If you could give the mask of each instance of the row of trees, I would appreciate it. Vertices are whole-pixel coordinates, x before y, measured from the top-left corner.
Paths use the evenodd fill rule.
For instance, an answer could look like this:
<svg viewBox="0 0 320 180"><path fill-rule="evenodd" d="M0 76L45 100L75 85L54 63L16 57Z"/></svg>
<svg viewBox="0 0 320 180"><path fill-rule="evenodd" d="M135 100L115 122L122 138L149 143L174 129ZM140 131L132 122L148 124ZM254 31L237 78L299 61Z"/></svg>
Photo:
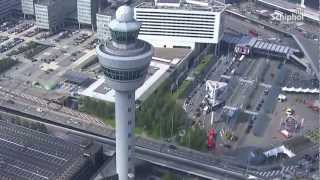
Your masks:
<svg viewBox="0 0 320 180"><path fill-rule="evenodd" d="M137 121L136 126L143 128L145 132L149 135L153 137L159 138L168 138L178 134L179 130L182 128L185 121L187 117L185 113L180 104L178 104L175 98L169 91L169 82L164 82L153 94L146 99L142 105L137 113Z"/></svg>
<svg viewBox="0 0 320 180"><path fill-rule="evenodd" d="M79 100L79 110L86 113L94 115L101 119L106 120L114 119L115 114L114 110L115 111L114 103L110 103L92 98L88 97L81 97Z"/></svg>
<svg viewBox="0 0 320 180"><path fill-rule="evenodd" d="M179 142L180 145L188 147L199 151L203 151L207 150L207 146L206 142L207 138L207 132L199 127L189 127L184 136L180 137Z"/></svg>
<svg viewBox="0 0 320 180"><path fill-rule="evenodd" d="M0 59L0 73L2 73L10 69L10 68L18 63L18 60L16 60L9 58L2 58L4 59Z"/></svg>

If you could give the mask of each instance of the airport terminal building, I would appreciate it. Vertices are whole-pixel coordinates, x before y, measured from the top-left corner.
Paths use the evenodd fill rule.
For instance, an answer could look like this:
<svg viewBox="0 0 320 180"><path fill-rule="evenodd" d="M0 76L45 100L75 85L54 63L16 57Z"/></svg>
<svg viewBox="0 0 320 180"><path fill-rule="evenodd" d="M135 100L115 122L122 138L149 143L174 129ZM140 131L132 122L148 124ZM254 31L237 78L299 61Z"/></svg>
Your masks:
<svg viewBox="0 0 320 180"><path fill-rule="evenodd" d="M140 39L150 42L154 47L166 47L170 48L177 47L183 47L194 48L196 43L200 43L217 44L221 39L223 35L223 24L225 5L217 2L213 4L207 1L199 1L189 0L185 2L178 0L157 0L154 2L145 2L140 4L135 7L135 18L142 23L139 35Z"/></svg>

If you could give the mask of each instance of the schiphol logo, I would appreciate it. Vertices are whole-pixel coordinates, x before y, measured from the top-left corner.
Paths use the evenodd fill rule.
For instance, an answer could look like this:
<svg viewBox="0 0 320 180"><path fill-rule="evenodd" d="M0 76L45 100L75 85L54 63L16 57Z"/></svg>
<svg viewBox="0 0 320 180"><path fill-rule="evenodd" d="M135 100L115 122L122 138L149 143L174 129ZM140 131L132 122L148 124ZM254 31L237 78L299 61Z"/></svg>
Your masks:
<svg viewBox="0 0 320 180"><path fill-rule="evenodd" d="M304 16L304 9L302 8L297 8L294 13L290 14L284 14L278 13L272 14L272 20L279 21L285 24L290 24L298 22L303 22Z"/></svg>

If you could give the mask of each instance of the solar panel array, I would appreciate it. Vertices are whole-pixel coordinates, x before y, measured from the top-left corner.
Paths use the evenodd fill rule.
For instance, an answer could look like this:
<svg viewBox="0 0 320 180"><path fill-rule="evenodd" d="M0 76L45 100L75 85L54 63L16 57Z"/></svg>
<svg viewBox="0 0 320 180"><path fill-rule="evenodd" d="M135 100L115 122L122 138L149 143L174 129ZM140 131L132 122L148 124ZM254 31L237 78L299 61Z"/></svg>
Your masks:
<svg viewBox="0 0 320 180"><path fill-rule="evenodd" d="M71 177L80 170L88 160L83 155L84 151L80 146L49 135L11 124L0 120L0 179L30 179L35 180L58 179L62 176L67 177Z"/></svg>

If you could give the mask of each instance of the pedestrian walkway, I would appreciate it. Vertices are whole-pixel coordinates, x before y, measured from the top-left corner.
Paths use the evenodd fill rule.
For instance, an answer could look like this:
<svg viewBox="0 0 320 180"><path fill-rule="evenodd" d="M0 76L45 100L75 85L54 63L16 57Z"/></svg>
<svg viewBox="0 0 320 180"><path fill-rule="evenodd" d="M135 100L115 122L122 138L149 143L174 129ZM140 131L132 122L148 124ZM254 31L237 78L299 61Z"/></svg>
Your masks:
<svg viewBox="0 0 320 180"><path fill-rule="evenodd" d="M276 170L259 171L252 171L251 173L256 175L262 178L273 178L282 176L282 174L285 174L291 172L289 173L293 173L294 172L296 167L295 165L290 165L292 166L286 166L280 169Z"/></svg>

